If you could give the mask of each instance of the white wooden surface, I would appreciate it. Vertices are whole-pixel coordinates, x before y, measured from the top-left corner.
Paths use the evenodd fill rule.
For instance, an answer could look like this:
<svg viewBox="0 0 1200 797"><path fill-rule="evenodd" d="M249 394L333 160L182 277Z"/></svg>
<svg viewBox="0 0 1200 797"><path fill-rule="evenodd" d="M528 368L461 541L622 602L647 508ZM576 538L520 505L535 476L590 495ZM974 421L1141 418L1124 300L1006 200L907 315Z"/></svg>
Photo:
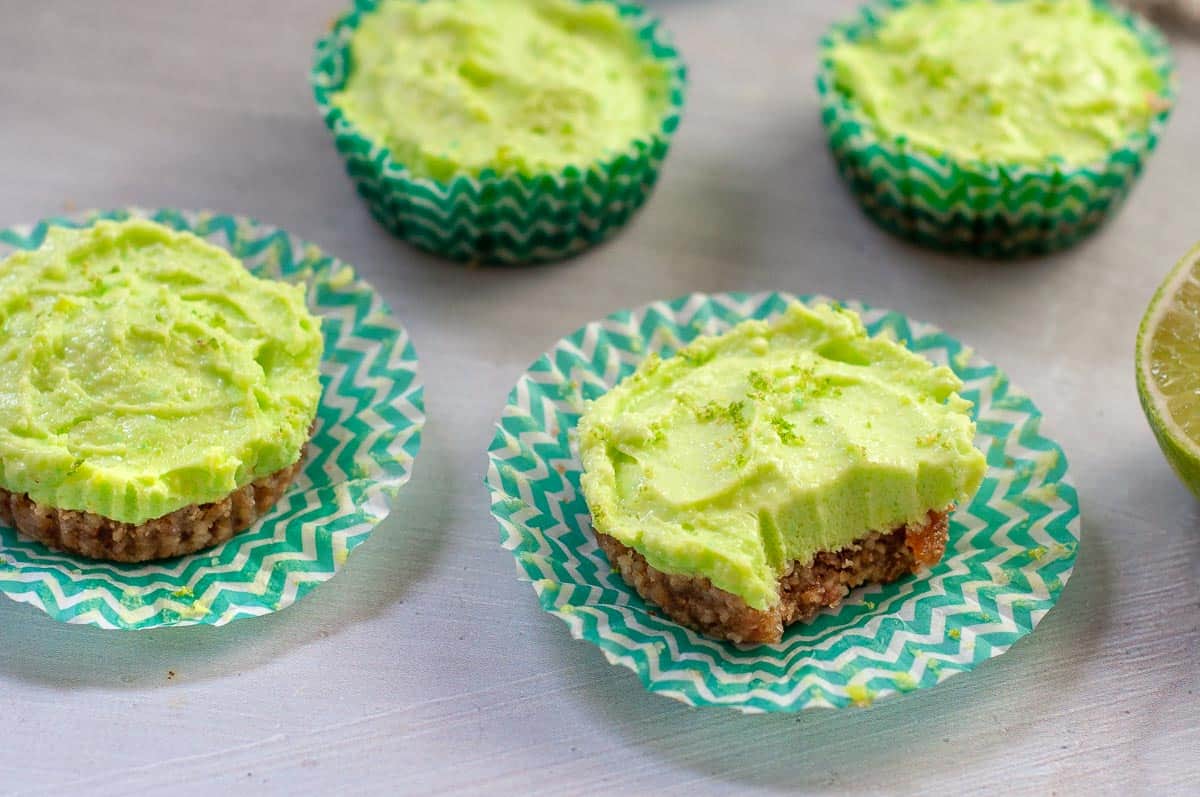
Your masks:
<svg viewBox="0 0 1200 797"><path fill-rule="evenodd" d="M210 209L254 215L310 239L357 266L382 291L411 332L422 359L430 419L415 474L392 515L340 576L288 611L226 627L120 634L58 625L34 610L0 598L0 793L390 792L579 793L927 792L1183 792L1200 788L1200 507L1166 467L1137 406L1131 352L1137 320L1161 274L1200 237L1200 102L1200 40L1173 33L1184 93L1161 148L1122 214L1100 234L1064 255L1004 265L938 255L901 244L864 221L839 183L824 148L812 86L815 42L827 24L853 7L847 0L659 0L693 71L689 109L659 192L629 230L609 245L567 264L524 270L468 270L417 254L376 227L356 198L310 99L306 78L312 44L342 0L114 2L0 0L0 225L25 222L69 209L132 204ZM695 290L819 291L890 306L944 326L1003 367L1039 401L1070 459L1084 508L1084 539L1077 569L1059 605L1032 636L975 672L864 711L761 717L687 708L651 695L540 609L498 542L481 481L495 417L518 374L558 337L609 311Z"/></svg>

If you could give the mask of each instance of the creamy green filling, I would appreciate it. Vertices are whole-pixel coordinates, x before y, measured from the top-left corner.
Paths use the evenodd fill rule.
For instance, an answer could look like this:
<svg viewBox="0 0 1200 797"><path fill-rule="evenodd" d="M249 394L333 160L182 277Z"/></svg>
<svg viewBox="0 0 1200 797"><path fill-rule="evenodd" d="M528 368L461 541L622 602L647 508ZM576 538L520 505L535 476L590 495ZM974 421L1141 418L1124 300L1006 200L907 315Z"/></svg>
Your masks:
<svg viewBox="0 0 1200 797"><path fill-rule="evenodd" d="M721 337L701 337L669 359L648 358L635 373L591 405L579 423L582 486L596 529L639 551L651 565L664 572L703 576L761 610L778 601L777 580L793 561L807 565L818 552L839 549L867 533L922 520L929 510L941 510L974 494L985 471L985 457L973 446L974 426L956 376L892 341L868 337L858 316L848 310L794 304L775 322L746 321Z"/></svg>
<svg viewBox="0 0 1200 797"><path fill-rule="evenodd" d="M345 86L332 100L358 128L388 148L394 159L418 175L444 181L460 173L476 174L487 169L533 175L574 165L582 167L629 148L634 140L655 132L669 103L669 73L609 2L570 0L386 0L375 11L365 14L351 40L352 68Z"/></svg>
<svg viewBox="0 0 1200 797"><path fill-rule="evenodd" d="M0 486L56 508L88 511L123 522L141 523L190 504L210 502L298 460L317 410L321 389L318 370L323 346L319 321L306 310L304 287L254 278L232 255L193 236L148 221L100 222L87 229L52 228L40 249L15 253L0 264L0 363L6 378L0 381Z"/></svg>
<svg viewBox="0 0 1200 797"><path fill-rule="evenodd" d="M935 153L973 160L1038 165L1055 156L1075 165L1094 163L1131 136L1144 130L1163 103L1164 82L1136 35L1109 12L1086 0L934 0L914 3L889 15L874 35L855 42L840 40L831 51L836 86L856 103L886 137L907 139L913 146Z"/></svg>

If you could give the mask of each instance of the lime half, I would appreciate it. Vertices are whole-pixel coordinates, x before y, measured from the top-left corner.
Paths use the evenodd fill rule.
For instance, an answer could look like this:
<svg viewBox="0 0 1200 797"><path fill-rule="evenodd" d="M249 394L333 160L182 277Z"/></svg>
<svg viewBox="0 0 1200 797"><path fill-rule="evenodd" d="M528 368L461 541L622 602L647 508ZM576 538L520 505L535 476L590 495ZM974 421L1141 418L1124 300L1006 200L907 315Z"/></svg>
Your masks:
<svg viewBox="0 0 1200 797"><path fill-rule="evenodd" d="M1176 265L1154 295L1139 328L1136 353L1137 387L1145 414L1168 461L1193 492L1200 496L1200 246L1197 246Z"/></svg>

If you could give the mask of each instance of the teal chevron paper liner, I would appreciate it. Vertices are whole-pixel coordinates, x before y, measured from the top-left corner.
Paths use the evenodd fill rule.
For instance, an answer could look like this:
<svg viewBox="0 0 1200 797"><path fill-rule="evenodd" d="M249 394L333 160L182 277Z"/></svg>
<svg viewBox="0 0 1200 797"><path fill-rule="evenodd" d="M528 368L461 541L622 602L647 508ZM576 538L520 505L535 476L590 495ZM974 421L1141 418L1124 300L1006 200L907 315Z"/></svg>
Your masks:
<svg viewBox="0 0 1200 797"><path fill-rule="evenodd" d="M478 175L460 174L447 183L413 175L404 164L394 161L389 150L363 133L332 102L333 95L343 87L352 67L350 40L361 19L384 2L408 2L413 0L356 0L352 9L335 22L330 33L318 42L310 79L318 106L351 177L375 219L394 234L427 251L458 261L512 265L548 262L572 256L604 240L620 229L649 198L683 112L687 71L661 24L640 6L617 0L585 0L613 3L651 53L671 67L670 105L657 130L631 142L627 149L584 170L569 166L561 172L530 176L486 171Z"/></svg>
<svg viewBox="0 0 1200 797"><path fill-rule="evenodd" d="M318 584L334 576L349 555L389 513L389 502L410 476L424 421L422 387L418 378L416 354L405 330L376 293L348 266L284 232L246 219L208 213L133 210L95 212L76 218L53 218L29 227L0 230L0 259L15 249L37 248L51 226L86 226L102 218L147 217L177 229L188 230L241 258L255 275L307 283L309 309L322 317L326 351L320 369L324 391L306 464L290 490L263 521L219 547L164 562L136 565L96 562L50 550L0 525L0 591L12 599L36 606L58 621L110 629L141 629L202 624L221 625L240 618L268 614L291 605Z"/></svg>
<svg viewBox="0 0 1200 797"><path fill-rule="evenodd" d="M959 160L922 151L900 140L882 137L858 105L836 87L829 51L837 41L861 39L876 30L891 11L920 0L879 0L863 8L856 19L834 26L822 40L822 58L817 80L823 122L837 169L868 216L894 234L931 247L986 256L1013 257L1045 253L1068 247L1093 231L1119 207L1142 171L1168 120L1175 99L1176 81L1170 50L1162 35L1142 18L1102 0L1092 2L1133 30L1166 83L1165 108L1154 116L1146 132L1133 136L1101 162L1078 167L1059 162L1047 168Z"/></svg>
<svg viewBox="0 0 1200 797"><path fill-rule="evenodd" d="M845 305L861 313L871 333L892 336L935 362L948 365L965 381L963 395L975 403L979 447L988 455L989 471L976 497L952 516L950 541L943 561L923 575L854 591L840 608L788 629L780 645L741 646L708 639L659 615L611 570L591 531L588 510L579 488L580 467L574 445L574 430L586 400L598 397L630 373L651 351L667 356L700 334L716 334L747 318L769 319L780 314L793 297L781 293L691 295L608 316L567 336L528 369L512 391L498 423L485 480L504 546L515 554L518 574L532 583L542 607L567 623L573 636L597 644L609 661L635 671L647 689L691 705L722 705L750 713L864 705L888 695L928 687L999 654L1031 630L1056 602L1073 568L1080 534L1079 502L1060 446L1040 433L1041 412L1001 371L943 332L895 313L849 302ZM802 297L810 305L821 297Z"/></svg>

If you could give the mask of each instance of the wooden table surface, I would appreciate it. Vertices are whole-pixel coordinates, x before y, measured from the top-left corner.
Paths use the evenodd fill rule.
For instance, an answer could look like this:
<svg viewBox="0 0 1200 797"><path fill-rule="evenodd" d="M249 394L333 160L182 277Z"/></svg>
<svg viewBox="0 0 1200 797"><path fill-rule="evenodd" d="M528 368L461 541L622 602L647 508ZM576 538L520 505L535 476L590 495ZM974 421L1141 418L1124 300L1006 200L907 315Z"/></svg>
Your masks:
<svg viewBox="0 0 1200 797"><path fill-rule="evenodd" d="M313 43L342 0L116 2L0 0L0 226L95 206L182 207L246 214L281 226L353 264L380 290L410 331L421 357L429 419L415 473L389 518L339 575L290 610L224 627L121 633L59 625L33 609L0 598L0 792L125 794L141 792L618 793L920 792L1159 793L1200 789L1200 507L1167 467L1141 414L1134 387L1132 351L1137 322L1158 280L1200 236L1200 38L1172 30L1183 95L1159 150L1121 214L1095 237L1061 255L1007 264L944 256L900 243L866 222L838 181L823 142L813 84L816 41L828 24L852 11L849 0L663 0L651 3L664 15L692 69L689 107L658 192L627 232L598 250L561 265L521 270L465 269L420 254L390 237L368 217L344 174L305 83ZM610 311L692 291L777 289L858 298L939 324L1000 365L1038 401L1069 458L1083 507L1083 539L1077 568L1058 606L1031 636L969 675L863 710L750 717L723 710L693 710L643 691L633 673L612 666L541 609L499 542L481 481L495 419L519 373L559 337Z"/></svg>

